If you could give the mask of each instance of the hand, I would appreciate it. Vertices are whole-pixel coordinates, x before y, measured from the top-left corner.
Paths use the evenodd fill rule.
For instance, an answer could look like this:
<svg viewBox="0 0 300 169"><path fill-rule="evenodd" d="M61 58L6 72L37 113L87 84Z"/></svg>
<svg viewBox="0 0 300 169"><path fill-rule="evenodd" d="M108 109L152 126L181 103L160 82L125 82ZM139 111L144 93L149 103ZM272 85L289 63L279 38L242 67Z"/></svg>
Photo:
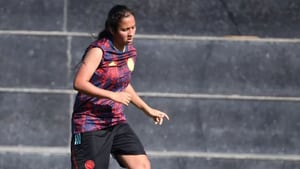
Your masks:
<svg viewBox="0 0 300 169"><path fill-rule="evenodd" d="M154 119L155 124L159 125L163 125L162 124L165 117L168 121L169 119L169 118L167 114L158 110L154 109L151 109L148 113L151 118L152 116L153 121Z"/></svg>
<svg viewBox="0 0 300 169"><path fill-rule="evenodd" d="M129 93L125 92L114 92L112 95L111 99L114 101L121 103L127 106L128 106L132 98L132 97Z"/></svg>

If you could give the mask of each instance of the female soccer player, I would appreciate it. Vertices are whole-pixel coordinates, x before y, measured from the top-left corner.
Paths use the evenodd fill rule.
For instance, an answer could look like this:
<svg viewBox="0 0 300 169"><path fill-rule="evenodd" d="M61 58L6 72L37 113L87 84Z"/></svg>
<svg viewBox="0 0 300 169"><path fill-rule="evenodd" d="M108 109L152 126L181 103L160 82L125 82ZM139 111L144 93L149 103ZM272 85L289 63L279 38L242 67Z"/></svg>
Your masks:
<svg viewBox="0 0 300 169"><path fill-rule="evenodd" d="M105 169L109 167L110 153L117 160L120 166L131 169L151 169L150 162L146 154L143 146L135 133L130 127L124 115L123 106L132 103L147 115L153 119L155 123L161 125L163 122L164 118L169 119L167 114L151 107L144 102L137 94L130 82L131 76L136 59L136 50L133 45L133 41L136 29L134 13L128 8L122 5L116 5L109 11L105 25L105 29L99 33L98 39L87 48L83 57L78 71L74 79L74 89L78 91L74 105L74 110L72 116L72 132L71 153L72 169Z"/></svg>

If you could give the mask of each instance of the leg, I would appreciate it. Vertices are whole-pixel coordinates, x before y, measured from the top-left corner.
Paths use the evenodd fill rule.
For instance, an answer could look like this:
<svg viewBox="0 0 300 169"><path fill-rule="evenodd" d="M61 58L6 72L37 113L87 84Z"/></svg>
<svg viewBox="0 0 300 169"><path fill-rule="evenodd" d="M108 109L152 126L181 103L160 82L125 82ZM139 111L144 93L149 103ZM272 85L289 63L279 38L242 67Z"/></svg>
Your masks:
<svg viewBox="0 0 300 169"><path fill-rule="evenodd" d="M145 155L119 155L117 158L126 168L131 169L151 169L151 165L149 160L147 156Z"/></svg>
<svg viewBox="0 0 300 169"><path fill-rule="evenodd" d="M147 156L143 146L136 134L134 132L128 124L123 124L118 126L118 128L115 128L116 130L112 147L112 151L111 152L113 156L118 162L121 167L125 167L129 169L150 169L151 167L150 162Z"/></svg>
<svg viewBox="0 0 300 169"><path fill-rule="evenodd" d="M111 148L112 140L111 134L109 130L101 130L99 131L94 131L80 134L80 137L75 138L73 134L73 136L71 146L72 168L73 169L107 169L109 166L110 152Z"/></svg>

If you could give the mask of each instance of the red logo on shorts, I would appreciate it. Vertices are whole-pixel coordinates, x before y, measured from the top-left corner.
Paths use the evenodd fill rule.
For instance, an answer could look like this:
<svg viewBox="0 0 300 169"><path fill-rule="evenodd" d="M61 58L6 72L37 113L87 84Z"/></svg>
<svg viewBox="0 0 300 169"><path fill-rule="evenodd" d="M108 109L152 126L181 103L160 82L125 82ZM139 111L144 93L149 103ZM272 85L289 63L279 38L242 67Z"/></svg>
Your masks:
<svg viewBox="0 0 300 169"><path fill-rule="evenodd" d="M94 161L92 160L87 160L85 163L85 169L94 169L95 165Z"/></svg>

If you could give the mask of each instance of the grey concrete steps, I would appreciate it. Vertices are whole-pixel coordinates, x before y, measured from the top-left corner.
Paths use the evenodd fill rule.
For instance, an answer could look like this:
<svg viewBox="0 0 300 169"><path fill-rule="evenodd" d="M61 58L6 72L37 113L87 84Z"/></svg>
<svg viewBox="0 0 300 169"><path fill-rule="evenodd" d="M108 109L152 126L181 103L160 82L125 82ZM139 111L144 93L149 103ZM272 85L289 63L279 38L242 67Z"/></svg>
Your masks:
<svg viewBox="0 0 300 169"><path fill-rule="evenodd" d="M171 3L167 1L152 0L150 1L144 1L141 6L139 2L131 1L126 4L135 9L138 26L138 32L145 34L168 34L191 35L211 35L215 36L226 35L251 35L265 37L299 37L299 15L300 3L292 0L284 1L264 1L254 0L248 1L238 0L224 1L214 0L208 1L198 0L187 3L186 1L181 0ZM98 1L93 1L89 3L84 3L79 0L70 2L68 10L70 15L68 23L68 30L73 31L94 31L103 27L102 23L92 22L95 20L105 20L106 14L112 3L102 3ZM115 4L124 2L121 1L114 1ZM78 23L77 19L82 21ZM92 18L89 20L84 18ZM100 5L102 10L99 10Z"/></svg>
<svg viewBox="0 0 300 169"><path fill-rule="evenodd" d="M167 1L152 0L142 1L130 1L125 3L135 10L138 26L138 32L144 34L165 34L188 35L208 35L212 36L235 35L247 35L265 37L299 37L299 16L300 2L293 0L287 0L283 1L279 0L270 0L266 1L254 0L245 1L241 0L232 0L228 1L212 0L208 1L202 0L196 0L188 3L183 0L179 0L171 3ZM95 0L91 0L87 2L77 0L57 2L41 2L37 0L30 1L14 1L2 2L0 30L37 30L60 31L98 32L102 29L105 18L108 11L113 4L123 4L125 1L118 0L111 2L104 2Z"/></svg>
<svg viewBox="0 0 300 169"><path fill-rule="evenodd" d="M289 160L282 160L254 159L256 158L251 159L243 158L245 159L229 158L216 158L194 157L186 157L166 156L162 157L149 154L153 169L169 168L176 169L190 168L199 169L201 168L216 169L224 168L237 169L243 168L248 169L263 169L267 168L278 169L298 169L299 161ZM66 169L70 168L70 157L69 153L61 154L49 154L27 153L5 152L7 153L0 152L0 156L2 160L1 164L1 168L19 168L42 169ZM111 159L109 169L120 169L117 163L114 159Z"/></svg>
<svg viewBox="0 0 300 169"><path fill-rule="evenodd" d="M133 76L132 83L136 89L149 104L168 113L172 119L161 126L156 126L141 112L131 106L125 109L130 123L141 139L150 155L153 169L242 169L298 169L300 162L299 158L300 138L299 132L300 80L298 75L300 70L298 53L300 49L299 16L300 2L293 0L269 0L265 1L255 0L213 0L209 1L199 0L188 2L181 0L172 2L155 0L148 1L127 1L127 5L135 10L137 22L137 36L135 45L138 50L138 59ZM108 10L112 5L125 1L106 2L95 0L84 1L78 0L53 2L36 0L26 1L0 1L0 100L0 134L4 137L0 138L0 168L23 169L47 168L60 169L70 168L69 144L70 136L70 119L74 95L72 88L72 79L84 50L92 40L92 34L101 30ZM115 161L111 161L111 169L119 169Z"/></svg>
<svg viewBox="0 0 300 169"><path fill-rule="evenodd" d="M69 108L70 96L63 94L55 94L33 93L26 93L0 92L0 128L1 126L0 134L3 136L0 140L0 146L12 146L16 145L33 146L64 146L69 144L70 120L70 115Z"/></svg>
<svg viewBox="0 0 300 169"><path fill-rule="evenodd" d="M190 151L213 152L247 153L276 154L299 154L299 149L300 145L298 141L300 137L298 133L299 127L298 121L299 117L299 102L258 101L226 100L195 99L167 98L147 98L146 96L145 100L151 105L168 113L171 119L170 121L166 121L164 126L155 126L151 120L144 116L142 112L137 110L131 106L126 110L126 114L130 121L132 126L141 138L147 149L158 151Z"/></svg>

